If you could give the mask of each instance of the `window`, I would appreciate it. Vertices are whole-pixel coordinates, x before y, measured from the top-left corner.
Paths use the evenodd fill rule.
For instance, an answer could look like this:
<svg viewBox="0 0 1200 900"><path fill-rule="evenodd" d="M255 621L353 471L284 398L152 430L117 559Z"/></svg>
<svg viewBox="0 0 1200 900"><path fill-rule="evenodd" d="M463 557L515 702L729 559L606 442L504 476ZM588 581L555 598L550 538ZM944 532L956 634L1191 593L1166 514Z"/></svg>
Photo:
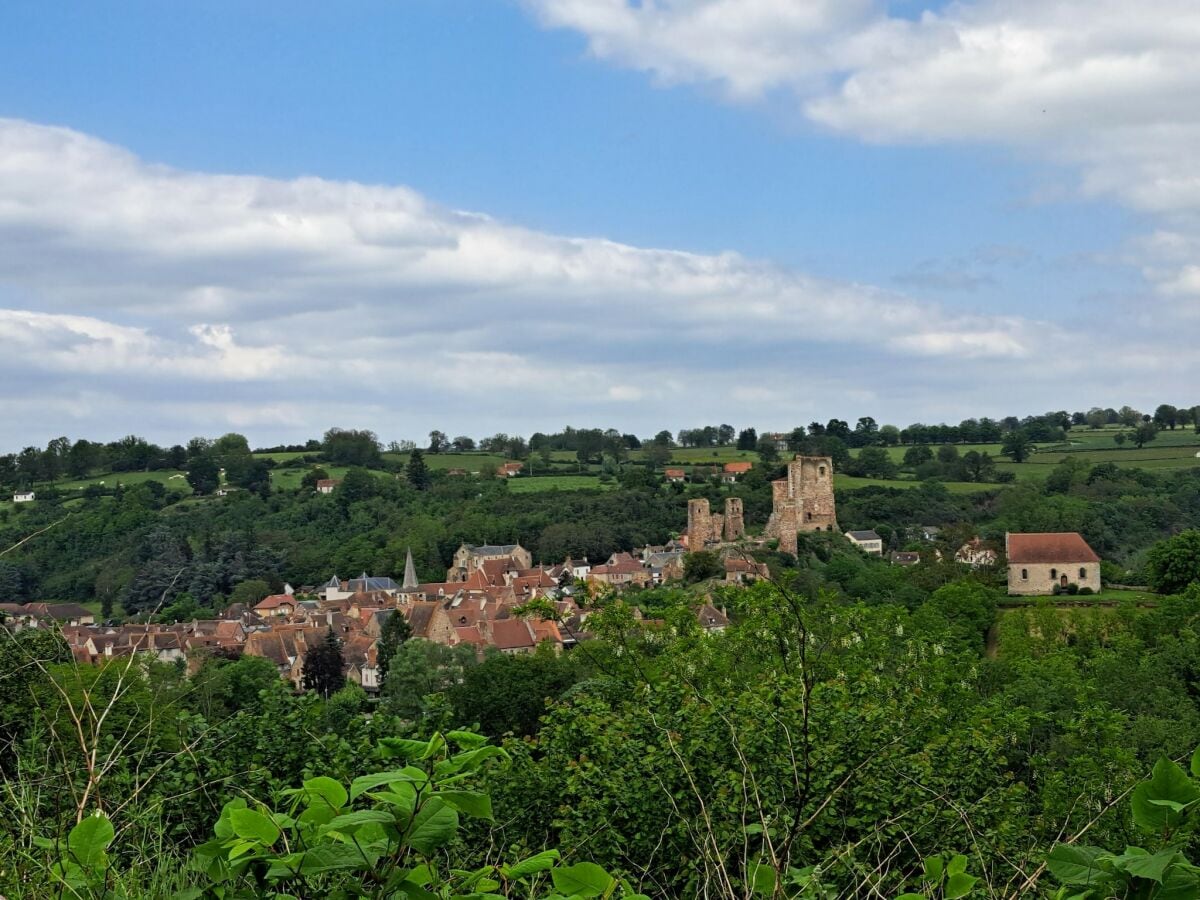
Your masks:
<svg viewBox="0 0 1200 900"><path fill-rule="evenodd" d="M1021 576L1022 580L1028 580L1028 570L1026 569L1022 569L1021 572Z"/></svg>
<svg viewBox="0 0 1200 900"><path fill-rule="evenodd" d="M1056 569L1052 568L1050 571L1050 576L1052 580L1056 579L1058 574Z"/></svg>
<svg viewBox="0 0 1200 900"><path fill-rule="evenodd" d="M813 518L813 514L810 510L808 513L807 511L807 520L811 522Z"/></svg>
<svg viewBox="0 0 1200 900"><path fill-rule="evenodd" d="M819 476L824 477L826 473L826 469L823 465L819 467Z"/></svg>
<svg viewBox="0 0 1200 900"><path fill-rule="evenodd" d="M1086 580L1087 576L1087 572L1085 567L1080 567L1079 572L1079 576L1080 580Z"/></svg>

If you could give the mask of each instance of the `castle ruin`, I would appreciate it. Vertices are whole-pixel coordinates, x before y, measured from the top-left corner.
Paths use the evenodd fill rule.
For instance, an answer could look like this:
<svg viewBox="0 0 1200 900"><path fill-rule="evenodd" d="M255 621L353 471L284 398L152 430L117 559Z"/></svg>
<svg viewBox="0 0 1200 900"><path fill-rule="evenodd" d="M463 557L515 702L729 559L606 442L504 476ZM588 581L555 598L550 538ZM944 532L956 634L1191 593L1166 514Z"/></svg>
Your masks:
<svg viewBox="0 0 1200 900"><path fill-rule="evenodd" d="M772 482L773 511L764 532L767 537L778 539L780 551L796 554L798 549L798 532L835 531L837 527L833 483L833 466L831 457L798 456L787 464L787 478Z"/></svg>
<svg viewBox="0 0 1200 900"><path fill-rule="evenodd" d="M743 502L741 498L730 497L725 499L724 514L711 514L709 500L701 498L690 500L688 504L688 519L687 534L689 551L703 550L708 544L737 541L745 534L744 521Z"/></svg>

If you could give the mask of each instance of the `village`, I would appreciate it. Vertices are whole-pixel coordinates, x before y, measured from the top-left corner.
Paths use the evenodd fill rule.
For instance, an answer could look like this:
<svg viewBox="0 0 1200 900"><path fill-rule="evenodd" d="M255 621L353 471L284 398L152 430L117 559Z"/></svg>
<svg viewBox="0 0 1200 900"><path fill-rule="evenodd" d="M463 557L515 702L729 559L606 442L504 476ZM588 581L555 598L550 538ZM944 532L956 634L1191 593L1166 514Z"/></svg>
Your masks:
<svg viewBox="0 0 1200 900"><path fill-rule="evenodd" d="M772 483L773 510L760 535L747 535L741 498L727 497L722 512L714 514L707 499L689 499L687 530L665 545L646 545L638 553L616 552L598 564L571 556L554 565L535 565L529 550L519 544L462 544L441 582L419 582L410 550L401 581L365 573L347 580L335 575L322 585L290 586L253 604L233 603L214 618L171 623L136 622L120 624L102 622L86 607L68 603L0 603L0 612L8 629L59 628L77 662L94 663L136 655L197 669L208 656L258 656L272 661L281 677L300 690L307 655L332 633L340 644L346 681L360 686L369 696L378 696L382 686L378 644L391 615L403 616L411 637L451 647L466 645L477 653L530 654L545 646L559 654L590 638L586 624L597 596L680 583L689 553L710 552L720 564L711 582L739 587L770 577L769 567L753 554L773 547L795 555L801 533L837 531L832 459L798 456L787 464L786 477ZM1100 592L1099 558L1078 533L1007 535L1003 550L1010 596ZM997 566L1002 552L975 537L962 544L953 555L954 563L973 570ZM707 593L695 606L696 621L707 633L725 630L730 620ZM841 536L866 556L883 557L884 541L874 530L851 530ZM887 561L896 566L919 565L922 554L912 550L890 552ZM932 525L918 530L919 537L930 543L940 530ZM532 601L542 601L537 614L527 614ZM318 484L318 492L332 491L337 485ZM927 551L941 561L940 549ZM643 616L632 598L635 617Z"/></svg>

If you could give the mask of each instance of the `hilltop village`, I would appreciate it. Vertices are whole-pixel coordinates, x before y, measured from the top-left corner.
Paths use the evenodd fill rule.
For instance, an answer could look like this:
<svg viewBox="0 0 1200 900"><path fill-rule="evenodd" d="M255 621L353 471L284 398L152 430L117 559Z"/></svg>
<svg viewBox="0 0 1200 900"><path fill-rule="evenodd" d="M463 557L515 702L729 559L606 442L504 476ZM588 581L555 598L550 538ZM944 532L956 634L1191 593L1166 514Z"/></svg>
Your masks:
<svg viewBox="0 0 1200 900"><path fill-rule="evenodd" d="M519 544L459 546L442 582L420 582L409 550L402 580L362 573L356 578L331 577L325 584L285 588L252 604L233 603L215 617L170 623L141 622L105 623L79 604L0 603L8 629L59 628L77 662L94 663L135 654L196 669L208 656L256 656L272 661L280 676L300 690L308 654L333 634L341 648L345 679L374 697L381 689L379 644L391 616L402 616L411 637L451 647L466 646L478 653L529 654L544 646L558 654L590 638L587 621L599 596L678 583L683 579L689 554L711 554L719 567L710 583L741 587L772 576L767 564L755 557L769 550L796 555L800 534L838 531L831 457L797 456L786 464L786 476L771 483L772 511L759 535L748 534L742 498L726 497L722 512L714 513L707 498L689 499L686 531L665 545L646 545L638 553L618 552L599 562L569 557L553 565L535 565L530 551ZM1020 595L1051 594L1072 586L1087 593L1100 591L1099 559L1079 534L1010 535L1004 547L1010 593ZM971 569L996 566L1001 554L975 537L960 547L954 561ZM725 612L706 599L694 605L695 619L705 631L721 631L730 623ZM873 530L844 532L843 538L865 555L883 556L883 540ZM894 566L919 564L920 553L896 550L889 559ZM314 489L325 495L336 491L338 482L320 479ZM536 614L526 612L532 601L542 601Z"/></svg>

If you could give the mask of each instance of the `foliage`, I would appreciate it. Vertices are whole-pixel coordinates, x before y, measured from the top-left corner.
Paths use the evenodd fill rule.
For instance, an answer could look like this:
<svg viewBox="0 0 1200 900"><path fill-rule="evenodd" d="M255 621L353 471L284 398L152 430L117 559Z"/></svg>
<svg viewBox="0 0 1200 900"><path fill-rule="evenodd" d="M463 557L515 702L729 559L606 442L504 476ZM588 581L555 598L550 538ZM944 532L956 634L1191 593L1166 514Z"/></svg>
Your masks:
<svg viewBox="0 0 1200 900"><path fill-rule="evenodd" d="M1180 593L1191 584L1200 582L1200 530L1191 529L1156 544L1149 551L1146 558L1146 573L1149 586L1160 593Z"/></svg>
<svg viewBox="0 0 1200 900"><path fill-rule="evenodd" d="M341 648L341 644L331 628L329 628L324 639L318 646L310 648L305 656L302 676L303 688L316 692L320 696L327 698L341 689L345 683L344 673L345 663Z"/></svg>
<svg viewBox="0 0 1200 900"><path fill-rule="evenodd" d="M701 549L690 552L685 556L683 572L685 582L692 584L722 575L724 571L721 559L715 552Z"/></svg>

